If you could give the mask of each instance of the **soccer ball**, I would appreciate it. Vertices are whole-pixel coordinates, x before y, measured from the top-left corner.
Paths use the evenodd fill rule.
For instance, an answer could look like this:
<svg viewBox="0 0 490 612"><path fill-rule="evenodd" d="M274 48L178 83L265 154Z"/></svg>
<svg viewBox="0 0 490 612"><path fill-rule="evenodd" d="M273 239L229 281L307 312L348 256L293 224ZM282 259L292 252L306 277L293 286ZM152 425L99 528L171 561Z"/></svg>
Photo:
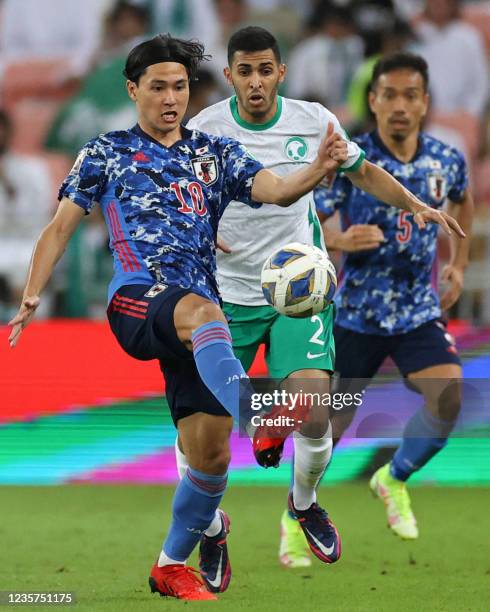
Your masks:
<svg viewBox="0 0 490 612"><path fill-rule="evenodd" d="M267 302L281 314L291 317L300 318L306 318L323 311L327 305L331 303L337 286L335 267L325 252L316 247L300 243L290 243L276 250L268 257L263 266L261 276L262 291Z"/></svg>

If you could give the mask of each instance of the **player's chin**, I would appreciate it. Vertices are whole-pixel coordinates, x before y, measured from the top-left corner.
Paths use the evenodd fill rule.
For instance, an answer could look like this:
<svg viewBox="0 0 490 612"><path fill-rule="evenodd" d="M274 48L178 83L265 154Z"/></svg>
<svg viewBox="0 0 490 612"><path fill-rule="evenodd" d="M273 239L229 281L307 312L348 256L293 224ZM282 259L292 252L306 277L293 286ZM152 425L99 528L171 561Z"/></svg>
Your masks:
<svg viewBox="0 0 490 612"><path fill-rule="evenodd" d="M409 132L410 131L404 128L400 128L398 129L392 129L391 134L391 136L394 141L401 142L405 141L408 136Z"/></svg>
<svg viewBox="0 0 490 612"><path fill-rule="evenodd" d="M259 100L258 98L256 101L248 100L247 102L246 109L249 114L254 117L260 118L270 109L270 105L266 99L262 98Z"/></svg>
<svg viewBox="0 0 490 612"><path fill-rule="evenodd" d="M166 130L164 131L173 129L180 124L184 116L178 113L174 113L172 114L162 114L159 118L159 125L161 129Z"/></svg>

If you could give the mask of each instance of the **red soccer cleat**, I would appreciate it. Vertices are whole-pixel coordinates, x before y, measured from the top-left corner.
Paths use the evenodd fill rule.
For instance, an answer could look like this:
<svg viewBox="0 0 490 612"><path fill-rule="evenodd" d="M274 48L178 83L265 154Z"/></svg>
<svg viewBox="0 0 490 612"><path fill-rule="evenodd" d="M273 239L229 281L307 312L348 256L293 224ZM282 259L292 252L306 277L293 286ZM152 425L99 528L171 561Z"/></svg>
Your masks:
<svg viewBox="0 0 490 612"><path fill-rule="evenodd" d="M169 596L184 600L217 600L217 598L213 593L209 592L199 576L199 572L193 568L182 564L178 564L166 565L159 568L156 562L151 571L149 579L149 583L152 593L158 592L162 596Z"/></svg>
<svg viewBox="0 0 490 612"><path fill-rule="evenodd" d="M295 405L292 411L289 405L276 407L268 414L260 415L264 422L256 428L253 438L253 450L257 463L263 467L278 467L281 459L286 438L294 431L299 430L304 422L306 422L309 415L310 405L306 404Z"/></svg>

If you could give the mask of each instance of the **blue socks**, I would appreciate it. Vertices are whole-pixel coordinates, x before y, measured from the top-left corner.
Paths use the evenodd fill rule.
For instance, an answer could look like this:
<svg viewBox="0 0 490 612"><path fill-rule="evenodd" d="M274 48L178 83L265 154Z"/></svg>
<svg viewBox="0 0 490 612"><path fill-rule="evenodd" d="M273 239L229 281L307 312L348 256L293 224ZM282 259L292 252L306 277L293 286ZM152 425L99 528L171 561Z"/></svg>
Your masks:
<svg viewBox="0 0 490 612"><path fill-rule="evenodd" d="M206 474L188 467L185 475L177 487L173 501L173 518L166 538L163 545L163 551L170 558L180 562L185 562L200 539L202 534L209 526L222 499L227 483L227 474L220 476Z"/></svg>
<svg viewBox="0 0 490 612"><path fill-rule="evenodd" d="M447 421L436 418L424 407L414 414L406 424L402 443L395 453L390 466L390 472L392 477L405 482L412 473L423 466L446 445L448 436L456 421Z"/></svg>
<svg viewBox="0 0 490 612"><path fill-rule="evenodd" d="M203 382L234 419L238 424L239 420L240 394L240 379L247 379L248 377L240 362L233 353L231 336L227 325L219 321L212 321L201 326L193 332L192 337L194 356L197 368Z"/></svg>

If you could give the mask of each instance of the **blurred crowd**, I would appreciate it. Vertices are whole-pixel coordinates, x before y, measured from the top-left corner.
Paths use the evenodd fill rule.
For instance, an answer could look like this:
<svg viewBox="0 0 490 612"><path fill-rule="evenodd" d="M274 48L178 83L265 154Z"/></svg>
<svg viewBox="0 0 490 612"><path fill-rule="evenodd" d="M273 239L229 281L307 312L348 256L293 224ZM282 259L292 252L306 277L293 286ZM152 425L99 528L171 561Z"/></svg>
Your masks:
<svg viewBox="0 0 490 612"><path fill-rule="evenodd" d="M245 25L261 25L271 30L278 39L289 72L281 93L290 97L321 102L336 114L351 135L372 128L373 124L366 102L372 67L381 54L404 49L422 54L429 63L431 110L425 129L462 150L468 159L478 212L466 291L456 313L478 323L490 323L490 0L473 1L451 0L87 0L0 0L0 322L7 320L18 305L34 240L55 209L57 188L83 144L98 133L131 126L135 121L135 110L126 93L122 71L128 50L149 35L161 32L202 41L212 58L192 86L188 117L232 93L222 75L229 35ZM98 316L104 313L105 287L111 268L106 236L97 215L81 228L62 263L44 306L44 315Z"/></svg>

